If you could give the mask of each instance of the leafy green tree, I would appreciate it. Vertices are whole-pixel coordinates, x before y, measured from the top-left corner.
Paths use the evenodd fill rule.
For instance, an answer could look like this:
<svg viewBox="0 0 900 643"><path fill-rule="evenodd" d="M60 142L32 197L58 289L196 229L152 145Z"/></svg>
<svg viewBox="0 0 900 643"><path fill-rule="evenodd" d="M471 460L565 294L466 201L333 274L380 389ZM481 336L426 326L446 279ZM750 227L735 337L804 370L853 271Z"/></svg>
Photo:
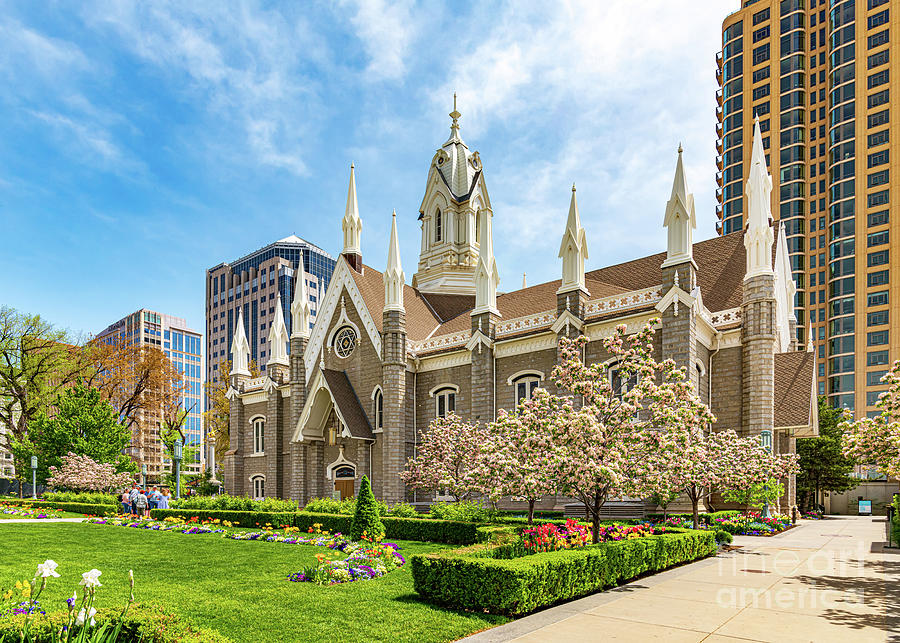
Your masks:
<svg viewBox="0 0 900 643"><path fill-rule="evenodd" d="M37 478L43 482L48 478L50 466L62 467L62 457L71 452L80 455L85 455L98 462L114 464L117 472L137 472L137 467L123 452L130 442L132 434L131 430L121 422L115 411L96 389L87 387L79 382L56 396L53 415L41 410L30 424L28 434L13 441L13 450L17 459L27 463L32 455L38 456Z"/></svg>
<svg viewBox="0 0 900 643"><path fill-rule="evenodd" d="M808 510L815 504L822 504L824 491L838 493L850 490L857 486L858 481L850 476L854 466L853 460L845 456L842 450L842 442L843 432L839 426L843 418L841 410L830 407L825 397L819 397L819 437L797 439L797 452L800 457L800 472L797 476L797 488L801 507Z"/></svg>
<svg viewBox="0 0 900 643"><path fill-rule="evenodd" d="M350 535L353 540L360 540L365 539L373 541L379 541L384 537L385 529L379 516L377 504L368 477L363 476L352 522Z"/></svg>

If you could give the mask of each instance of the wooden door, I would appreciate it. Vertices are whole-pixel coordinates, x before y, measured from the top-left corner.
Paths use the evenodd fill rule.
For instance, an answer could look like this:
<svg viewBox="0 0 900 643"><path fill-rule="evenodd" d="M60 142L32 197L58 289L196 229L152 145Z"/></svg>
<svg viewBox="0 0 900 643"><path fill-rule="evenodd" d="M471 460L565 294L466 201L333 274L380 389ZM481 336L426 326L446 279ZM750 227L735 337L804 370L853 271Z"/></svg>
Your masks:
<svg viewBox="0 0 900 643"><path fill-rule="evenodd" d="M354 496L354 479L350 478L351 479L335 479L335 490L340 492L341 496L341 499L346 499Z"/></svg>

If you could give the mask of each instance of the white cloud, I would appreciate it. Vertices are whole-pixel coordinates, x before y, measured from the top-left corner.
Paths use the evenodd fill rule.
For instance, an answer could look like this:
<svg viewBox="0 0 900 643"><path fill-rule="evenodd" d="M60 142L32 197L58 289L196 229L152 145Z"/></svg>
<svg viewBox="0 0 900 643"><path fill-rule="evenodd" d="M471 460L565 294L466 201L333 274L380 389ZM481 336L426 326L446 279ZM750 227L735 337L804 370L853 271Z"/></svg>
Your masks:
<svg viewBox="0 0 900 643"><path fill-rule="evenodd" d="M355 12L350 20L369 60L364 77L369 82L386 79L395 80L402 78L408 69L406 59L413 41L419 34L417 21L422 15L415 15L428 9L420 7L417 11L410 0L388 2L384 0L354 0L342 2L340 6L344 8L355 7Z"/></svg>

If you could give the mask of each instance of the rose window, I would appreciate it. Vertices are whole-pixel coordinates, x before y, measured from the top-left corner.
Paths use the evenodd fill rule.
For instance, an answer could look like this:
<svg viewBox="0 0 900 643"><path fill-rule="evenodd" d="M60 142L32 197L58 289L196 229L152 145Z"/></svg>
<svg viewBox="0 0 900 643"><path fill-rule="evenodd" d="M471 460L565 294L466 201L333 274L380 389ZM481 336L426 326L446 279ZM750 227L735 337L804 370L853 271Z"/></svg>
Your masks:
<svg viewBox="0 0 900 643"><path fill-rule="evenodd" d="M353 351L357 342L357 335L353 328L349 327L344 327L338 331L334 341L334 349L339 358L347 358Z"/></svg>

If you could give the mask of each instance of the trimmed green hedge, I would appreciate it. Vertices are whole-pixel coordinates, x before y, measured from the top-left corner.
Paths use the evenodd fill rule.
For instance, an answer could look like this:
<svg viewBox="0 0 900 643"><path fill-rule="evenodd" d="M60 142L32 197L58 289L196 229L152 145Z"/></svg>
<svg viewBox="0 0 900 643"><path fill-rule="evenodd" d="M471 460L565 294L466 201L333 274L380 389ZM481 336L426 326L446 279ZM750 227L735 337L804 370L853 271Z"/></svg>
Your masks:
<svg viewBox="0 0 900 643"><path fill-rule="evenodd" d="M173 516L183 519L195 517L199 520L213 520L228 521L237 526L251 528L268 524L279 527L295 526L305 531L318 525L320 530L350 534L352 516L306 512L286 513L272 513L210 510L155 509L150 511L152 517L160 520ZM386 516L381 519L385 527L385 539L409 540L463 545L489 541L499 534L516 532L518 528L514 526L490 525L432 519L404 518Z"/></svg>
<svg viewBox="0 0 900 643"><path fill-rule="evenodd" d="M250 528L269 524L275 527L293 526L296 514L295 512L266 512L219 510L182 509L152 509L150 513L152 518L160 520L173 516L185 520L196 517L199 521L210 520L230 521L234 526Z"/></svg>
<svg viewBox="0 0 900 643"><path fill-rule="evenodd" d="M699 513L699 518L700 522L707 525L717 518L725 518L743 513L737 510L724 510L719 512L707 513L703 512ZM676 518L692 519L693 515L689 513L669 513L667 518ZM648 520L659 521L663 519L664 514L660 513L648 513L646 516Z"/></svg>
<svg viewBox="0 0 900 643"><path fill-rule="evenodd" d="M717 546L713 532L686 530L677 532L588 546L584 549L564 550L508 559L494 559L492 548L484 546L471 548L467 551L453 551L411 556L414 590L429 601L452 608L485 611L496 614L521 615L552 604L586 595L637 577L715 554Z"/></svg>
<svg viewBox="0 0 900 643"><path fill-rule="evenodd" d="M891 540L894 547L900 546L900 495L895 495L893 498L892 504L894 508L894 513L891 526Z"/></svg>

